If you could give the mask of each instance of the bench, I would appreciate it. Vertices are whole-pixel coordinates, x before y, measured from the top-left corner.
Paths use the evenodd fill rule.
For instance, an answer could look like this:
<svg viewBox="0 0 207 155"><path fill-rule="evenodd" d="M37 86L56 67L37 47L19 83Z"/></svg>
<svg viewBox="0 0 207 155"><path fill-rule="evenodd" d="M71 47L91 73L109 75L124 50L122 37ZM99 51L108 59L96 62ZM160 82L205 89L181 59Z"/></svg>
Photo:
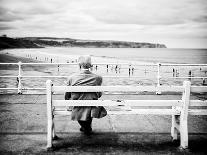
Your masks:
<svg viewBox="0 0 207 155"><path fill-rule="evenodd" d="M184 149L188 148L188 126L187 122L188 118L188 115L207 115L207 100L190 100L190 93L192 92L207 93L207 87L203 86L191 86L190 81L184 81L183 86L120 86L53 86L52 81L48 80L46 83L47 91L47 147L48 149L52 148L52 141L55 136L55 132L54 115L70 115L71 111L66 108L72 106L93 106L116 107L125 107L124 110L114 111L107 111L109 115L129 115L131 114L170 115L172 116L171 135L173 140L178 140L178 131L180 134L180 148ZM52 98L54 93L77 92L123 92L127 93L148 92L158 92L156 91L182 93L182 99L178 100L117 100L55 100ZM153 106L157 108L155 109L149 108ZM140 107L139 109L132 107Z"/></svg>

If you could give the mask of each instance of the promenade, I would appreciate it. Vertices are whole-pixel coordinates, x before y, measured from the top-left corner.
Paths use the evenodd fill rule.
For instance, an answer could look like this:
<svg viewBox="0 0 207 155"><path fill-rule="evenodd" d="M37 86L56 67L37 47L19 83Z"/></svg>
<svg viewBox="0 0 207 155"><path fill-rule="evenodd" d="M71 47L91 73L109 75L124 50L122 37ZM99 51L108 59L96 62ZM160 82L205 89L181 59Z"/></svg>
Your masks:
<svg viewBox="0 0 207 155"><path fill-rule="evenodd" d="M76 121L71 121L69 116L58 116L55 118L56 122L56 129L59 139L54 142L54 150L47 152L46 147L46 131L47 127L46 116L46 95L8 95L0 95L0 154L48 154L46 153L57 154L136 154L140 153L147 154L153 153L162 154L175 154L179 153L198 154L206 154L207 150L206 146L207 140L207 116L189 116L188 122L189 130L189 151L182 152L178 149L179 145L179 141L171 142L170 130L171 124L171 116L145 115L125 115L107 116L101 119L94 119L92 126L94 133L90 136L86 136L79 131L79 126ZM160 99L180 99L181 95L152 95L103 95L102 99L115 99L113 98L128 99ZM63 95L57 95L56 98L63 98ZM193 96L192 99L197 99L201 96Z"/></svg>

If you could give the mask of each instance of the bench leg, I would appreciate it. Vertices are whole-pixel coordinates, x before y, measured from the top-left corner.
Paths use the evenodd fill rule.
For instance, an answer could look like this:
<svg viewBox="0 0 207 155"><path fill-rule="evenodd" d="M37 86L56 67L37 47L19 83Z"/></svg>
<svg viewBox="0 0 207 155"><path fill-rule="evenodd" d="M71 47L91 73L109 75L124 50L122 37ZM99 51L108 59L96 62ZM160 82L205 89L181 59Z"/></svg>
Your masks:
<svg viewBox="0 0 207 155"><path fill-rule="evenodd" d="M55 132L55 127L54 118L53 116L52 127L52 138L53 140L57 140L58 138Z"/></svg>
<svg viewBox="0 0 207 155"><path fill-rule="evenodd" d="M176 126L178 123L178 116L174 115L172 115L172 121L171 132L171 136L173 141L178 139L178 128L177 130Z"/></svg>
<svg viewBox="0 0 207 155"><path fill-rule="evenodd" d="M188 121L188 110L190 102L190 87L191 83L188 81L184 81L183 86L184 86L184 90L182 98L183 104L181 108L183 109L181 109L180 122L180 140L181 138L180 147L182 149L187 149L188 147L188 123L187 125Z"/></svg>
<svg viewBox="0 0 207 155"><path fill-rule="evenodd" d="M52 136L54 139L55 135L55 130L54 121L53 119L52 128Z"/></svg>
<svg viewBox="0 0 207 155"><path fill-rule="evenodd" d="M47 149L51 149L52 147L52 141L53 131L52 127L53 129L52 125L53 127L52 123L53 125L52 121L53 123L52 119L50 119L52 120L48 119L47 133Z"/></svg>
<svg viewBox="0 0 207 155"><path fill-rule="evenodd" d="M188 147L188 133L187 120L181 120L180 125L180 142L181 140L180 144L180 148L183 149L187 149Z"/></svg>

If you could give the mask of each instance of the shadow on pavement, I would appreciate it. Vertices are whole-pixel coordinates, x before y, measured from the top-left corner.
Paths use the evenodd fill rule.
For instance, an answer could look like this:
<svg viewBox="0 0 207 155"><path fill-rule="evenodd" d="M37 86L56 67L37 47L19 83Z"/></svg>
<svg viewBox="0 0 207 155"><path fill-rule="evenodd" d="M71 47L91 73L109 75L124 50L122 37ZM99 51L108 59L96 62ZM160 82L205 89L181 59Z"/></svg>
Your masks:
<svg viewBox="0 0 207 155"><path fill-rule="evenodd" d="M59 139L54 141L54 146L52 150L47 153L58 152L65 153L63 152L78 153L89 153L94 154L98 153L109 154L113 153L118 154L128 154L147 153L145 154L152 153L158 153L158 154L162 153L166 154L170 153L181 154L188 154L207 153L207 149L205 145L207 144L207 140L206 135L192 135L189 137L190 141L189 145L189 149L185 150L180 150L179 147L180 142L179 140L172 142L169 134L144 133L94 133L93 135L87 136L83 134L78 135L73 135L59 134Z"/></svg>

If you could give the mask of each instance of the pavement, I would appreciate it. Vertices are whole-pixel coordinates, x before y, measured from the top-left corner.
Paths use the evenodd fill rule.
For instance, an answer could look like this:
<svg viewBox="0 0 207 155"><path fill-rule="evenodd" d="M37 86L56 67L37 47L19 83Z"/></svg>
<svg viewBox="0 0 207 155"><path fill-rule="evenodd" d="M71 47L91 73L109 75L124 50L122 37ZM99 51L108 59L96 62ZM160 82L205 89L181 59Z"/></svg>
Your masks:
<svg viewBox="0 0 207 155"><path fill-rule="evenodd" d="M207 142L207 116L189 116L188 122L189 136L189 150L179 150L179 140L174 142L171 141L170 131L171 123L171 116L145 115L113 115L98 119L94 119L92 124L93 134L88 137L80 132L78 122L70 120L70 116L57 116L55 119L55 124L57 135L60 138L54 141L54 149L49 151L46 148L46 131L47 127L46 116L46 95L15 95L8 94L4 95L0 95L0 154L207 154L207 150L206 146ZM102 99L147 99L166 99L179 99L181 95L151 95L103 95ZM63 95L56 95L55 98L63 98ZM193 96L194 99L199 99L201 96Z"/></svg>

